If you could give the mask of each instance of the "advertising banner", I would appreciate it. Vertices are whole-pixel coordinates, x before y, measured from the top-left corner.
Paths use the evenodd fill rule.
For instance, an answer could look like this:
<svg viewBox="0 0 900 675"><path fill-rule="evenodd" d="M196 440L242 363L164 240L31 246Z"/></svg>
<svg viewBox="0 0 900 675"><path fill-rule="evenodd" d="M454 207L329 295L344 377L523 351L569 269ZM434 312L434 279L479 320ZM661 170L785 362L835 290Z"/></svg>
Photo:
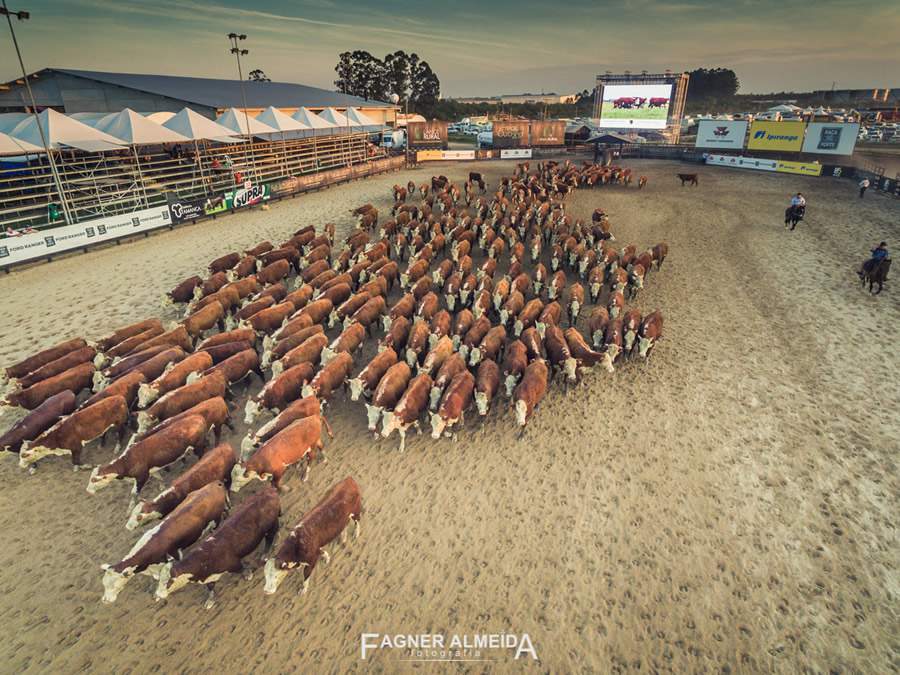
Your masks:
<svg viewBox="0 0 900 675"><path fill-rule="evenodd" d="M126 214L105 217L72 225L68 225L19 236L0 239L0 268L31 260L48 257L67 251L170 225L172 221L168 204Z"/></svg>
<svg viewBox="0 0 900 675"><path fill-rule="evenodd" d="M230 209L235 209L256 204L268 200L271 196L271 187L267 184L249 184L245 187L225 193L225 208Z"/></svg>
<svg viewBox="0 0 900 675"><path fill-rule="evenodd" d="M748 125L748 121L733 121L701 120L699 123L695 147L702 148L709 148L739 150L743 148Z"/></svg>
<svg viewBox="0 0 900 675"><path fill-rule="evenodd" d="M552 120L548 121L532 121L530 127L530 144L533 146L562 146L565 142L565 134L566 122L559 120Z"/></svg>
<svg viewBox="0 0 900 675"><path fill-rule="evenodd" d="M818 163L812 162L778 161L776 167L776 171L786 173L814 176L820 176L822 171L822 165Z"/></svg>
<svg viewBox="0 0 900 675"><path fill-rule="evenodd" d="M600 128L663 129L667 126L667 119L672 93L672 84L641 84L636 85L607 85L603 88L600 121Z"/></svg>
<svg viewBox="0 0 900 675"><path fill-rule="evenodd" d="M416 159L418 162L427 161L432 161L439 160L443 159L443 151L439 150L419 150L416 154Z"/></svg>
<svg viewBox="0 0 900 675"><path fill-rule="evenodd" d="M714 165L768 171L776 171L777 160L764 159L731 155L717 155L711 154L706 156L706 163Z"/></svg>
<svg viewBox="0 0 900 675"><path fill-rule="evenodd" d="M803 144L804 128L805 123L801 121L754 121L751 126L747 148L753 150L776 151L790 151L799 152Z"/></svg>
<svg viewBox="0 0 900 675"><path fill-rule="evenodd" d="M511 159L532 158L532 148L527 148L525 149L500 149L500 159Z"/></svg>
<svg viewBox="0 0 900 675"><path fill-rule="evenodd" d="M497 121L493 122L492 131L492 144L494 148L514 148L525 147L529 145L529 132L530 122L514 120L512 121Z"/></svg>
<svg viewBox="0 0 900 675"><path fill-rule="evenodd" d="M167 195L172 222L177 223L196 220L208 216L226 211L225 196L223 195L186 199L180 199L173 194Z"/></svg>
<svg viewBox="0 0 900 675"><path fill-rule="evenodd" d="M407 126L409 138L409 148L424 147L437 147L441 148L446 147L448 140L448 125L446 121L433 120L422 122L409 122Z"/></svg>
<svg viewBox="0 0 900 675"><path fill-rule="evenodd" d="M813 122L807 125L806 136L802 148L803 153L846 155L851 155L854 150L859 130L859 123L833 123Z"/></svg>
<svg viewBox="0 0 900 675"><path fill-rule="evenodd" d="M454 151L443 151L442 155L442 159L449 160L475 160L475 150L456 150Z"/></svg>

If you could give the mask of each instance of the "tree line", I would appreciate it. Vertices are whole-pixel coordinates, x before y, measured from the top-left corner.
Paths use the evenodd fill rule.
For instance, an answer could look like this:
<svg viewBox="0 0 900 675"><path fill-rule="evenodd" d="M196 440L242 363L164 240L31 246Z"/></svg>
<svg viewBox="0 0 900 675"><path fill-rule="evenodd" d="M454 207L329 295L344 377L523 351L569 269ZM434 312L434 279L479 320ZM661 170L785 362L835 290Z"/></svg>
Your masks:
<svg viewBox="0 0 900 675"><path fill-rule="evenodd" d="M414 53L408 54L402 50L398 50L380 59L363 50L341 53L335 69L338 78L333 82L339 91L366 99L389 101L393 94L398 95L400 105L408 105L411 110L431 117L440 96L440 81L427 62Z"/></svg>

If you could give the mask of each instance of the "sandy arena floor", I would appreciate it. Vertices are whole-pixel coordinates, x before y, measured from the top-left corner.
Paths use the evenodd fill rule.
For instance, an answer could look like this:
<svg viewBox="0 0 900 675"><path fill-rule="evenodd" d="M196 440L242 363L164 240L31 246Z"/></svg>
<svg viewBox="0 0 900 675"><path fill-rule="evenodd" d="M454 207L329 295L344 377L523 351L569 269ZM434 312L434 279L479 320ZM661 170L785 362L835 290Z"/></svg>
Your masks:
<svg viewBox="0 0 900 675"><path fill-rule="evenodd" d="M400 661L404 653L381 651L360 662L360 633L529 632L545 672L669 671L674 672L887 672L898 663L898 449L900 445L900 305L896 281L877 299L860 290L853 268L883 238L898 250L900 202L873 193L858 201L853 182L700 167L700 187L680 188L675 162L629 162L650 179L646 190L615 188L579 191L569 201L570 212L586 218L599 205L608 212L619 244L668 242L671 255L634 304L645 313L659 307L665 315L665 337L647 364L625 364L612 376L599 369L568 394L557 382L519 441L511 412L499 406L483 425L472 418L456 441L412 435L402 455L396 441L372 442L361 405L338 399L329 415L337 437L327 445L329 462L314 466L307 484L290 474L282 524L291 528L335 481L352 474L363 490L362 537L315 570L309 592L301 598L299 579L288 579L276 596L263 596L261 575L219 583L217 606L204 610L205 590L197 586L155 604L147 577L132 581L114 606L103 606L100 563L118 561L138 537L124 528L129 486L119 483L92 497L85 490L87 472L74 473L66 460L46 460L31 477L9 460L0 462L0 620L6 633L0 651L3 672L335 673L371 668L377 672L517 671L531 666L498 651L494 663L433 664L426 668ZM236 215L0 277L0 363L5 365L69 336L100 337L120 325L160 314L162 293L224 252L286 238L301 225L337 222L339 238L353 225L348 209L370 201L387 213L391 184L442 172L459 181L472 167L458 164L385 175ZM785 202L798 189L809 198L808 218L791 234L781 224ZM506 163L478 164L492 186L514 166ZM99 464L111 451L92 448L86 459ZM3 431L14 421L8 412L0 421Z"/></svg>

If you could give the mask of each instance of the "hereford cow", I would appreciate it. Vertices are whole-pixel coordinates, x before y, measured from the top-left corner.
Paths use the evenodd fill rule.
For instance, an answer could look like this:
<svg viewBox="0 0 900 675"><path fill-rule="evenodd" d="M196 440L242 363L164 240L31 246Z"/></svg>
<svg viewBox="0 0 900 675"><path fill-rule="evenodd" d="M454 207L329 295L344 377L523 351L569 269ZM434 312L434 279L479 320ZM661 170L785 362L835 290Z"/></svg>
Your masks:
<svg viewBox="0 0 900 675"><path fill-rule="evenodd" d="M470 366L475 366L483 359L488 359L497 360L506 338L506 330L502 325L491 327L477 347L473 348L470 355L469 362Z"/></svg>
<svg viewBox="0 0 900 675"><path fill-rule="evenodd" d="M328 401L336 390L345 383L349 376L353 363L353 357L348 351L338 352L329 362L325 364L308 384L304 386L302 393L304 397L314 395L321 401Z"/></svg>
<svg viewBox="0 0 900 675"><path fill-rule="evenodd" d="M387 370L375 389L371 404L366 404L369 431L375 432L378 422L386 411L394 408L403 396L412 377L411 367L405 361L398 361Z"/></svg>
<svg viewBox="0 0 900 675"><path fill-rule="evenodd" d="M511 396L515 387L523 375L528 364L528 352L524 343L520 340L514 340L506 347L502 368L502 372L506 395Z"/></svg>
<svg viewBox="0 0 900 675"><path fill-rule="evenodd" d="M124 340L144 332L151 329L158 328L162 333L162 324L158 318L151 318L116 329L112 334L97 341L96 347L100 352L105 352L118 344Z"/></svg>
<svg viewBox="0 0 900 675"><path fill-rule="evenodd" d="M138 393L138 404L139 408L145 408L160 397L186 384L190 375L204 371L213 366L213 360L211 355L203 351L192 354L174 365L148 384L141 384Z"/></svg>
<svg viewBox="0 0 900 675"><path fill-rule="evenodd" d="M445 359L434 378L433 386L430 392L429 405L429 409L433 411L437 410L439 404L442 396L446 388L450 383L455 375L467 369L465 360L457 351Z"/></svg>
<svg viewBox="0 0 900 675"><path fill-rule="evenodd" d="M118 564L101 566L104 571L102 582L104 587L103 602L107 604L114 602L130 578L139 573L146 573L152 576L159 576L159 567L198 540L209 528L221 521L227 505L227 492L222 482L214 482L204 486L189 495L156 527L146 533Z"/></svg>
<svg viewBox="0 0 900 675"><path fill-rule="evenodd" d="M209 428L206 420L200 415L190 415L152 434L128 447L122 454L110 463L95 468L91 475L87 489L90 494L94 494L115 480L130 479L134 481L132 494L137 496L152 474L179 459L189 451L199 454L206 447L206 435Z"/></svg>
<svg viewBox="0 0 900 675"><path fill-rule="evenodd" d="M398 359L397 352L389 347L375 355L357 376L348 382L351 401L358 401L361 394L369 399L384 375L390 367L397 363Z"/></svg>
<svg viewBox="0 0 900 675"><path fill-rule="evenodd" d="M277 342L272 346L264 351L261 363L262 368L268 368L272 367L273 362L281 360L291 351L300 346L310 338L319 334L324 334L324 327L320 324L315 324L300 330Z"/></svg>
<svg viewBox="0 0 900 675"><path fill-rule="evenodd" d="M462 370L453 377L444 394L437 413L432 413L432 439L438 439L447 430L453 427L457 422L464 421L464 412L472 403L475 381L474 376L467 370Z"/></svg>
<svg viewBox="0 0 900 675"><path fill-rule="evenodd" d="M52 396L16 423L5 433L0 438L0 451L19 452L23 443L33 441L41 434L53 426L62 418L75 410L76 398L75 394L68 389Z"/></svg>
<svg viewBox="0 0 900 675"><path fill-rule="evenodd" d="M483 359L479 365L475 381L475 390L474 399L476 408L481 416L486 416L489 410L491 402L499 389L500 383L500 370L495 360L489 359Z"/></svg>
<svg viewBox="0 0 900 675"><path fill-rule="evenodd" d="M564 373L568 381L575 381L577 374L577 363L570 351L562 329L555 325L551 324L547 326L545 337L545 347L551 369L551 378L553 372L560 371Z"/></svg>
<svg viewBox="0 0 900 675"><path fill-rule="evenodd" d="M621 355L623 346L623 319L621 317L611 319L606 328L604 338L604 347L605 349L604 364L608 372L614 372L614 361Z"/></svg>
<svg viewBox="0 0 900 675"><path fill-rule="evenodd" d="M264 593L273 594L290 571L299 568L303 571L303 585L301 593L306 592L311 574L321 556L328 563L329 557L324 547L343 534L350 521L355 523L354 537L358 537L362 506L359 486L350 476L333 486L325 496L311 511L307 512L281 545L274 557L267 560L264 568L265 580Z"/></svg>
<svg viewBox="0 0 900 675"><path fill-rule="evenodd" d="M409 385L392 412L385 412L382 430L382 437L387 438L395 429L399 432L401 439L400 450L404 451L406 431L412 426L418 427L420 414L427 406L429 394L433 384L432 379L427 373L421 373L411 380Z"/></svg>
<svg viewBox="0 0 900 675"><path fill-rule="evenodd" d="M40 381L25 389L8 394L5 405L22 407L28 410L34 410L49 398L63 391L70 391L77 395L82 391L91 387L94 371L94 363L86 362L73 367L59 374Z"/></svg>
<svg viewBox="0 0 900 675"><path fill-rule="evenodd" d="M231 490L235 493L252 480L266 481L271 479L274 487L280 489L285 472L291 466L305 459L307 473L312 460L323 447L321 434L322 422L320 416L311 416L296 420L265 443L245 462L235 465L232 471Z"/></svg>
<svg viewBox="0 0 900 675"><path fill-rule="evenodd" d="M276 536L281 508L277 490L269 487L244 500L221 525L179 560L167 563L160 569L156 597L165 600L169 595L190 583L205 583L210 591L206 605L208 609L213 603L213 584L226 573L239 573L243 571L242 559L254 551L264 538L269 547Z"/></svg>
<svg viewBox="0 0 900 675"><path fill-rule="evenodd" d="M564 337L569 350L572 356L576 361L578 367L591 368L605 359L605 354L592 350L576 327L570 327L564 332Z"/></svg>
<svg viewBox="0 0 900 675"><path fill-rule="evenodd" d="M513 405L516 417L516 423L523 429L546 393L549 373L546 362L539 358L532 361L526 369L522 379L516 387L513 394Z"/></svg>
<svg viewBox="0 0 900 675"><path fill-rule="evenodd" d="M97 349L87 346L70 352L55 360L50 362L13 382L14 385L21 389L26 389L36 384L84 363L93 363L94 358L97 354Z"/></svg>
<svg viewBox="0 0 900 675"><path fill-rule="evenodd" d="M143 500L136 505L130 514L126 527L130 531L151 521L163 518L172 512L193 493L210 484L223 483L230 478L231 471L236 461L234 450L229 443L221 443L205 453L197 462L174 480L168 488L151 500Z"/></svg>
<svg viewBox="0 0 900 675"><path fill-rule="evenodd" d="M514 335L517 337L521 335L524 330L534 325L536 321L540 316L543 310L544 306L540 299L534 298L528 302L518 315L514 324Z"/></svg>
<svg viewBox="0 0 900 675"><path fill-rule="evenodd" d="M147 382L143 373L137 370L133 370L117 379L98 393L96 393L80 404L79 408L84 408L94 404L98 401L113 396L120 396L124 397L130 411L133 407L137 397L139 387Z"/></svg>
<svg viewBox="0 0 900 675"><path fill-rule="evenodd" d="M307 338L302 344L292 349L279 360L272 364L272 376L278 376L285 370L301 363L308 362L315 366L319 363L322 351L328 343L328 337L323 333L316 333Z"/></svg>
<svg viewBox="0 0 900 675"><path fill-rule="evenodd" d="M101 391L112 382L132 372L139 372L144 375L146 380L151 381L161 376L173 363L177 363L184 359L187 355L181 347L169 347L165 345L159 345L120 360L103 371L95 372L92 379L95 391Z"/></svg>
<svg viewBox="0 0 900 675"><path fill-rule="evenodd" d="M196 291L203 283L202 277L195 275L180 282L171 290L166 293L167 302L181 304L190 302L195 296Z"/></svg>
<svg viewBox="0 0 900 675"><path fill-rule="evenodd" d="M629 310L623 316L623 346L625 353L630 354L635 343L641 324L641 313L637 310Z"/></svg>
<svg viewBox="0 0 900 675"><path fill-rule="evenodd" d="M217 371L172 391L159 398L152 406L145 411L138 413L138 433L142 433L158 422L184 411L200 402L212 398L225 396L228 383L224 372Z"/></svg>
<svg viewBox="0 0 900 675"><path fill-rule="evenodd" d="M287 369L266 383L258 394L250 399L245 406L245 424L252 424L263 410L269 411L275 414L287 407L291 402L301 397L304 386L312 380L315 375L315 366L308 362L302 362L297 365Z"/></svg>
<svg viewBox="0 0 900 675"><path fill-rule="evenodd" d="M454 353L453 341L450 337L445 335L439 339L427 353L423 362L419 369L419 372L424 372L430 375L434 375L448 357Z"/></svg>
<svg viewBox="0 0 900 675"><path fill-rule="evenodd" d="M639 356L644 357L649 356L650 352L662 335L663 317L658 309L645 317L640 327L638 339Z"/></svg>
<svg viewBox="0 0 900 675"><path fill-rule="evenodd" d="M32 441L26 441L21 444L19 464L22 468L28 468L43 457L53 455L61 456L70 454L73 465L80 466L82 448L88 443L104 435L112 429L118 429L120 443L128 416L128 406L123 396L113 396L101 400L94 404L68 415L42 433Z"/></svg>

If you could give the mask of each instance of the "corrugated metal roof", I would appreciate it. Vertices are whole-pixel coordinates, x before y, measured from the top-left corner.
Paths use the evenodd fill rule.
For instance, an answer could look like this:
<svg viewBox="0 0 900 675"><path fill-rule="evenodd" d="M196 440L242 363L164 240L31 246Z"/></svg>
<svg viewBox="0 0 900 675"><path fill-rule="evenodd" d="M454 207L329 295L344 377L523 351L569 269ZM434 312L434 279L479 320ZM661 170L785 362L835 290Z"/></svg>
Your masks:
<svg viewBox="0 0 900 675"><path fill-rule="evenodd" d="M49 70L180 100L214 108L243 107L240 80L229 80L161 75L114 73L56 68L49 68ZM322 107L396 107L388 103L365 99L319 88L293 83L244 81L248 107L261 108L272 106L277 108Z"/></svg>

